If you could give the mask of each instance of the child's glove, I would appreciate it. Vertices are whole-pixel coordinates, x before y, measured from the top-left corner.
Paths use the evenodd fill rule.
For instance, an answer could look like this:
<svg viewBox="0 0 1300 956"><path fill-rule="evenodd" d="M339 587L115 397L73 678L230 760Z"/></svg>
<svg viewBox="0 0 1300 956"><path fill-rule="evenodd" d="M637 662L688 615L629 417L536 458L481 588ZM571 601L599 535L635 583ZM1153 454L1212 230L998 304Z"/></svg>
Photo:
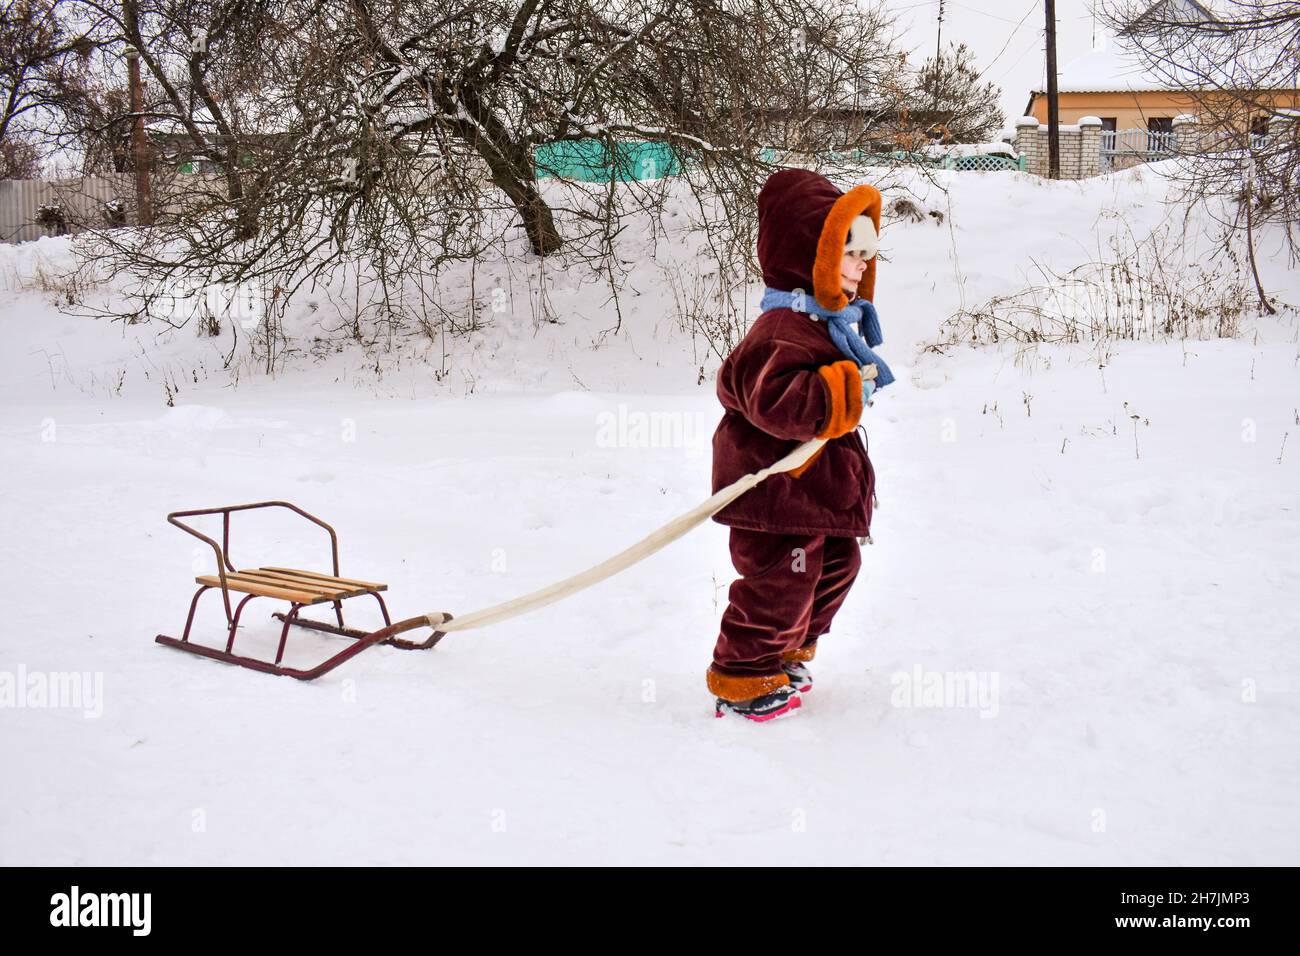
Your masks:
<svg viewBox="0 0 1300 956"><path fill-rule="evenodd" d="M862 371L863 375L862 386L862 403L864 407L868 406L872 404L871 397L876 387L874 375L876 365L872 364L863 367Z"/></svg>

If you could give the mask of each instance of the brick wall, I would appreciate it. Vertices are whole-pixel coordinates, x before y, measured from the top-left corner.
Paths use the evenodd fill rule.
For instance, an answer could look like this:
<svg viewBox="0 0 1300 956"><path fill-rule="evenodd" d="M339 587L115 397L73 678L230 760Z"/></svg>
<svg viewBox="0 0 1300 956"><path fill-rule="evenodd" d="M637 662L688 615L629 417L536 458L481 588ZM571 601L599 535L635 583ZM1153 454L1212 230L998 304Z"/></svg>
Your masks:
<svg viewBox="0 0 1300 956"><path fill-rule="evenodd" d="M1097 117L1084 116L1075 124L1059 124L1059 165L1061 179L1079 179L1099 175L1102 121ZM1039 124L1035 117L1024 117L1016 122L1015 148L1025 159L1026 171L1047 177L1049 166L1048 126Z"/></svg>

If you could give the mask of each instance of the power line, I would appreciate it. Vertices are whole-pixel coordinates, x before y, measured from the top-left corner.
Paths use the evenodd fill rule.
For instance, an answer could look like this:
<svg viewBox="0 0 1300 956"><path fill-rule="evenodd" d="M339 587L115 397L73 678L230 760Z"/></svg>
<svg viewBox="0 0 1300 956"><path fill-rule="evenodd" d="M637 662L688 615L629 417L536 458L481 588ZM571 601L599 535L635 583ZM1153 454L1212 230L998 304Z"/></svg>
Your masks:
<svg viewBox="0 0 1300 956"><path fill-rule="evenodd" d="M1041 36L1036 36L1034 42L1022 52L1022 53L1010 67L994 81L999 82L1012 72L1030 51L1036 48L1042 40Z"/></svg>
<svg viewBox="0 0 1300 956"><path fill-rule="evenodd" d="M1008 37L1004 45L984 69L977 75L976 80L982 78L1006 50L1010 43L1016 36L1027 19L1038 8L1038 0L1032 0L1030 7L1017 24L1015 28Z"/></svg>
<svg viewBox="0 0 1300 956"><path fill-rule="evenodd" d="M989 13L975 8L966 6L953 0L947 0L953 5L967 11L983 16L1009 23L1013 23L1017 22L1008 18Z"/></svg>

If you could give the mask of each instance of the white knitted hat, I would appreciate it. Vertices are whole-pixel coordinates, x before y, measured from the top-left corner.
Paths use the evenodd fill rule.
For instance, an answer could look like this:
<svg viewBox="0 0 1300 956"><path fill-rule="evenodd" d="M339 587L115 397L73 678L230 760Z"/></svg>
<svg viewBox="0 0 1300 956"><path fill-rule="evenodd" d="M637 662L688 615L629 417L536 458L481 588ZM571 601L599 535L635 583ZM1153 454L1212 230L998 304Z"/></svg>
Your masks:
<svg viewBox="0 0 1300 956"><path fill-rule="evenodd" d="M864 215L858 215L851 223L844 251L849 252L858 251L866 253L865 258L870 259L876 255L879 244L879 238L873 223L871 219Z"/></svg>

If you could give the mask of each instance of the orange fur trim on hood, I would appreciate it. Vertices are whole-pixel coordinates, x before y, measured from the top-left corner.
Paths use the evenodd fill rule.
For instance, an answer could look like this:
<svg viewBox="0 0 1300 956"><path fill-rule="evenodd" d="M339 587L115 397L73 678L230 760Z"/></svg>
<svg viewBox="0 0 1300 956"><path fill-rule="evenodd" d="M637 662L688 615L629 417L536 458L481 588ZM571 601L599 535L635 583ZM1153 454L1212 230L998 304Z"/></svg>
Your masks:
<svg viewBox="0 0 1300 956"><path fill-rule="evenodd" d="M835 200L822 226L813 267L814 295L818 303L825 308L838 311L848 305L849 301L841 286L840 269L851 224L858 215L868 215L879 234L880 227L881 195L875 187L863 184L854 187ZM873 301L877 257L873 256L867 263L857 288L857 297Z"/></svg>

